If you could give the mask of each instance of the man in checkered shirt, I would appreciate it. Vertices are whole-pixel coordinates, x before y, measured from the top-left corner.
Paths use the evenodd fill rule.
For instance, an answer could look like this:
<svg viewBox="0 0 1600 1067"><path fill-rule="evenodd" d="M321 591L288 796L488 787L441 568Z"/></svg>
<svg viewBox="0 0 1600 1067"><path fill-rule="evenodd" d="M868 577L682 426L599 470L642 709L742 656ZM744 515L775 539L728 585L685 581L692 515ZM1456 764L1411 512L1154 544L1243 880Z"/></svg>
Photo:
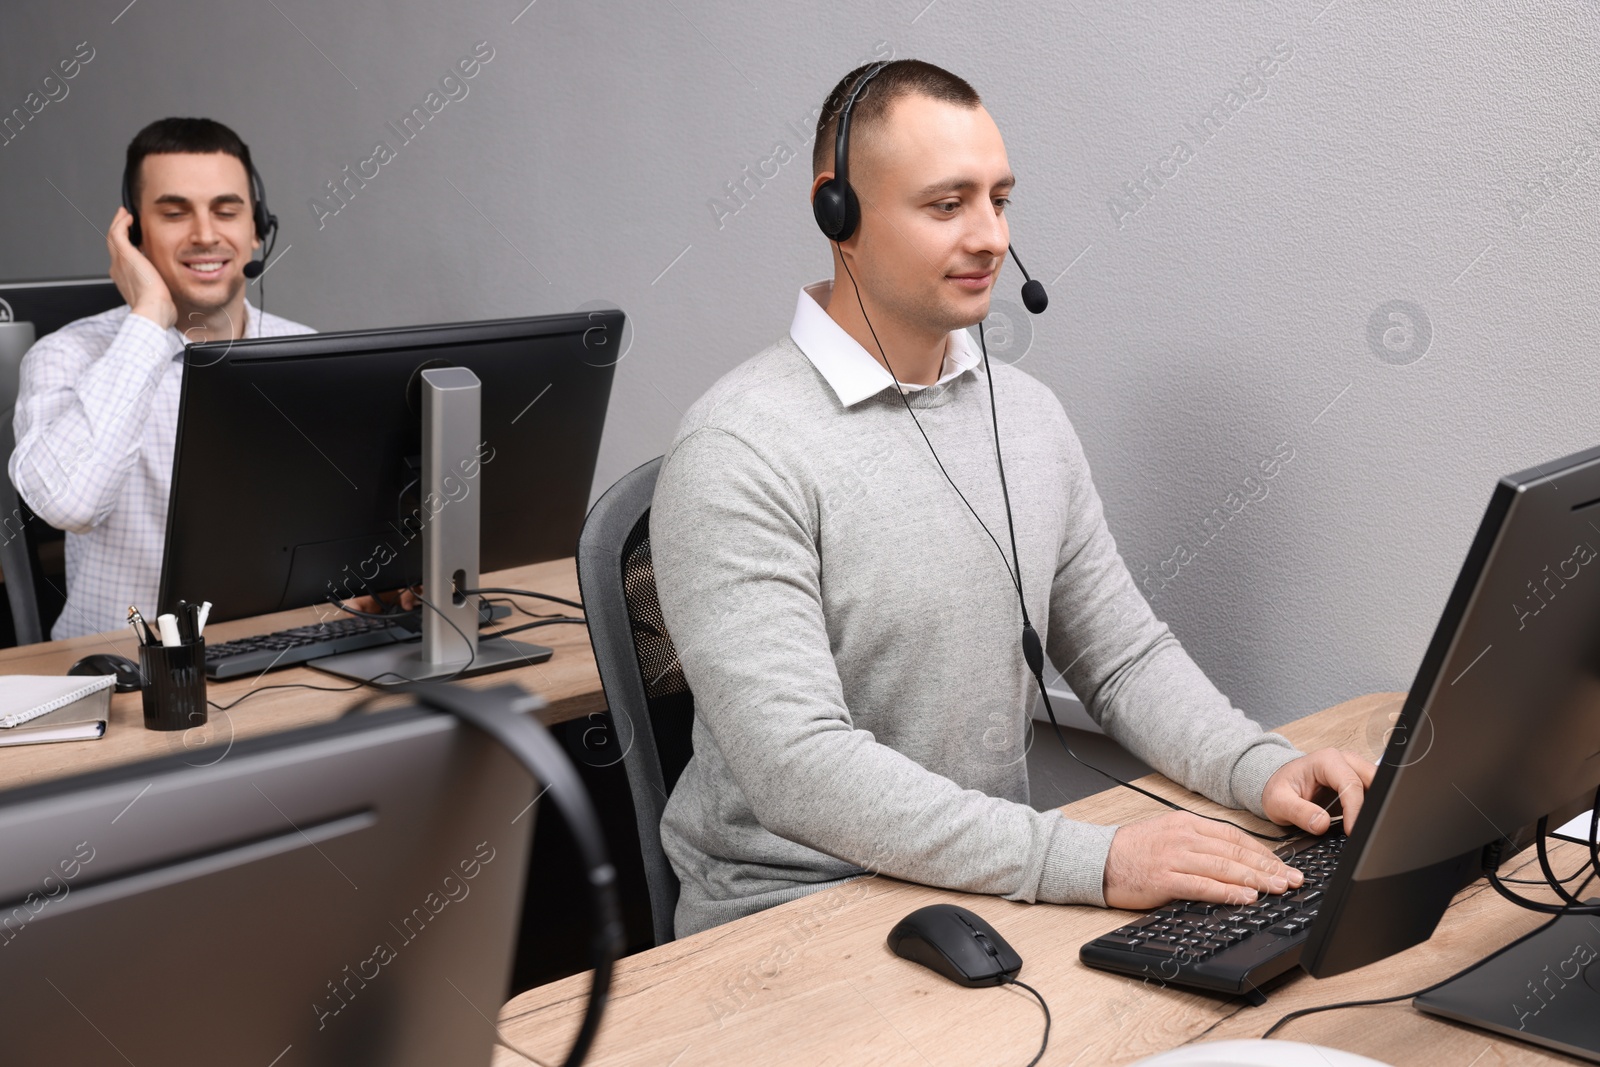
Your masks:
<svg viewBox="0 0 1600 1067"><path fill-rule="evenodd" d="M171 481L185 343L304 334L314 330L259 310L246 301L244 268L263 241L254 224L249 149L232 130L209 119L167 118L145 127L128 147L127 164L140 235L137 247L129 240L135 217L119 206L107 235L111 274L127 305L74 322L38 341L23 358L14 422L16 445L8 471L22 498L42 520L66 531L67 600L50 636L57 639L123 627L130 603L152 614L157 600Z"/></svg>

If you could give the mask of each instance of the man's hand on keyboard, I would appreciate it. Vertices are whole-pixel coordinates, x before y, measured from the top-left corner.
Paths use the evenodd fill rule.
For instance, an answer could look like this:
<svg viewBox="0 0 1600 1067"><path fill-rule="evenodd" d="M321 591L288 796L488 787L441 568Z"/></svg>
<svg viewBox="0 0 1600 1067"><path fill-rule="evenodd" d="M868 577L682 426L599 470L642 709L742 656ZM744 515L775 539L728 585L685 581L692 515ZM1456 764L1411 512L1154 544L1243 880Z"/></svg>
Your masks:
<svg viewBox="0 0 1600 1067"><path fill-rule="evenodd" d="M1269 778L1262 797L1262 809L1273 822L1284 825L1292 824L1315 834L1325 833L1331 825L1330 814L1310 798L1325 788L1335 790L1342 809L1344 830L1347 835L1352 830L1361 807L1365 791L1372 783L1376 768L1371 760L1358 754L1329 747L1317 750L1285 764Z"/></svg>
<svg viewBox="0 0 1600 1067"><path fill-rule="evenodd" d="M1257 899L1258 893L1279 893L1304 881L1300 872L1286 865L1264 845L1234 827L1188 813L1176 812L1118 826L1107 855L1103 893L1108 907L1136 910L1148 909L1179 899L1245 905Z"/></svg>

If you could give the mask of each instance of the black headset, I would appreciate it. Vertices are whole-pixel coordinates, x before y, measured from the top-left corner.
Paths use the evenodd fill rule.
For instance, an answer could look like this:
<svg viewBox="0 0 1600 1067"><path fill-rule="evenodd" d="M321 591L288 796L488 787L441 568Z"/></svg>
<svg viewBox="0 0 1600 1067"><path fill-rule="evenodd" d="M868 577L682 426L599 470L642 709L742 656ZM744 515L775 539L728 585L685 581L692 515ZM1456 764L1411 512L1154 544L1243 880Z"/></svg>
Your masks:
<svg viewBox="0 0 1600 1067"><path fill-rule="evenodd" d="M1044 653L1042 642L1030 620L1023 588L1012 513L1001 451L993 381L988 359L982 320L977 324L989 394L997 464L1011 548L1009 560L999 542L947 472L915 414L866 313L860 290L841 248L840 258L852 283L861 312L901 398L945 478L998 550L1017 594L1022 618L1021 644L1025 662L1035 680L1054 732L1069 756L1083 766L1173 810L1199 814L1083 760L1072 750L1056 719L1043 673ZM878 61L862 75L841 108L835 146L835 176L819 186L813 199L813 213L820 230L837 245L854 233L861 219L859 201L848 181L848 135L852 110L870 80L888 66L890 61ZM1035 315L1044 311L1049 300L1041 282L1030 278L1018 259L1025 281L1021 294L1026 309ZM1298 831L1281 835L1264 834L1217 816L1199 815L1207 819L1231 825L1249 835L1268 841L1283 841L1298 836ZM1008 245L1008 252L1016 261L1015 251Z"/></svg>
<svg viewBox="0 0 1600 1067"><path fill-rule="evenodd" d="M247 169L251 190L251 208L255 234L263 243L264 248L260 260L253 259L244 266L243 273L246 278L255 279L263 273L275 243L278 226L278 217L267 209L262 180L252 161L241 159ZM137 207L132 193L133 170L125 166L121 188L122 204L134 219L128 233L129 243L136 247L142 243L142 234Z"/></svg>
<svg viewBox="0 0 1600 1067"><path fill-rule="evenodd" d="M817 188L812 202L814 217L822 233L835 242L843 242L854 233L860 221L860 205L848 177L848 138L853 108L870 81L888 66L889 60L876 63L861 77L843 105L836 131L834 176ZM1017 257L1013 248L1008 245L1008 251L1024 276L1022 299L1027 310L1034 314L1042 313L1047 308L1048 298L1042 283L1032 279Z"/></svg>

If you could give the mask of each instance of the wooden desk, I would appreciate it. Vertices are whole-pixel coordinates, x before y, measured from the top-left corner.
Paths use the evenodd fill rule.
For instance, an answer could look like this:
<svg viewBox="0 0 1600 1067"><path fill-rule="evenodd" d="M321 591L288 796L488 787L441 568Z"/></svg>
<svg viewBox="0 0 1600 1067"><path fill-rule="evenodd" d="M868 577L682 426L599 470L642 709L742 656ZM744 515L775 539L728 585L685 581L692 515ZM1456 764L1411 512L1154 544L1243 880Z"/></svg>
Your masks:
<svg viewBox="0 0 1600 1067"><path fill-rule="evenodd" d="M304 688L275 689L252 696L229 712L211 711L207 725L186 731L145 730L140 693L113 694L107 734L102 740L0 748L0 789L177 752L190 752L202 764L216 758L232 740L332 720L374 691L366 686L328 693ZM564 624L527 631L518 638L556 650L548 662L464 679L462 684L481 687L513 682L544 697L548 704L540 718L551 724L606 710L585 626ZM125 627L106 633L0 650L0 674L63 674L74 661L96 652L116 653L137 661L138 651L132 632ZM579 600L574 559L569 558L484 575L483 585L528 589ZM208 700L225 706L258 688L294 683L336 688L346 685L344 680L304 667L294 667L208 685ZM320 615L315 607L206 626L206 638L213 643L315 623ZM524 598L518 601L530 611L544 612L543 602ZM374 705L380 707L403 701L398 694ZM532 620L515 613L501 625Z"/></svg>
<svg viewBox="0 0 1600 1067"><path fill-rule="evenodd" d="M1135 914L1080 906L1030 905L912 885L884 877L867 877L624 959L617 966L610 1004L590 1064L695 1067L712 1064L822 1064L932 1067L1027 1063L1039 1047L1043 1013L1028 994L1012 988L966 989L893 954L884 943L889 929L905 914L926 904L949 900L970 907L996 926L1026 961L1021 976L1047 998L1054 1020L1045 1064L1086 1066L1125 1063L1192 1041L1257 1037L1283 1014L1300 1007L1407 992L1445 977L1540 924L1544 918L1504 902L1481 882L1462 890L1430 940L1388 960L1324 981L1300 973L1276 987L1262 1008L1089 969L1078 962L1078 947ZM1274 1036L1350 1050L1392 1064L1451 1064L1457 1067L1581 1062L1424 1015L1403 1002L1378 1007L1340 1010L1296 1020ZM504 1006L499 1025L505 1038L546 1063L558 1063L581 1019L589 981L587 973L527 991ZM1332 744L1376 756L1386 727L1404 694L1374 694L1310 715L1281 730L1304 750ZM1062 808L1071 817L1106 823L1128 821L1166 810L1128 790L1114 788ZM1222 810L1153 774L1140 783L1210 814ZM1573 869L1579 847L1558 845L1558 870ZM526 1064L522 1056L497 1047L494 1067Z"/></svg>

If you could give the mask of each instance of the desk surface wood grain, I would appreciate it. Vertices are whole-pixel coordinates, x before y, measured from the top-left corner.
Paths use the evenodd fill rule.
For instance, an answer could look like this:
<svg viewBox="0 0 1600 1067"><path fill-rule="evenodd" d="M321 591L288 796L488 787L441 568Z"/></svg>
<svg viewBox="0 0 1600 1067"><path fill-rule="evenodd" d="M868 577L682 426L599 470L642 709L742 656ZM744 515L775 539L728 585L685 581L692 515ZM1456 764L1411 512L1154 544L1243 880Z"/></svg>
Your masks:
<svg viewBox="0 0 1600 1067"><path fill-rule="evenodd" d="M930 902L955 901L986 917L1026 961L1020 976L1046 997L1054 1019L1045 1065L1124 1064L1188 1042L1258 1036L1287 1011L1320 1004L1407 992L1444 978L1536 926L1543 918L1503 902L1481 881L1460 892L1431 940L1385 961L1327 980L1296 973L1273 988L1264 1007L1088 969L1078 961L1078 947L1135 914L1082 906L1033 905L946 891L872 875L619 961L605 1023L589 1062L600 1067L699 1067L712 1064L833 1064L932 1067L1027 1063L1038 1049L1043 1015L1034 999L1014 988L966 989L894 955L884 943L890 927L907 913ZM1378 1007L1338 1010L1293 1021L1275 1036L1340 1048L1393 1064L1495 1065L1582 1062L1424 1015L1404 1001ZM559 1062L582 1016L589 980L587 973L527 991L503 1007L499 1029L505 1040L548 1064ZM1280 730L1304 750L1331 744L1375 756L1404 694L1373 694L1305 717ZM1114 788L1062 808L1072 818L1118 824L1166 810L1125 789ZM1152 774L1140 784L1210 815L1223 813L1219 807ZM1566 871L1580 859L1578 846L1558 845L1557 868ZM496 1048L494 1067L512 1067L527 1061L505 1048ZM1271 828L1243 813L1228 814L1260 830Z"/></svg>
<svg viewBox="0 0 1600 1067"><path fill-rule="evenodd" d="M0 748L0 790L178 752L190 753L198 763L215 761L233 740L329 721L375 691L302 666L208 685L208 700L224 707L249 696L230 711L211 709L208 724L185 731L162 732L145 729L139 692L113 695L107 733L101 740ZM466 678L461 684L481 687L513 682L544 697L549 704L540 717L551 724L606 710L585 626L561 625L527 630L516 639L553 648L554 654L547 662ZM77 660L96 652L115 653L137 661L139 652L131 630L124 628L106 633L0 650L0 674L62 675ZM579 600L574 559L570 558L485 574L482 585L527 589ZM206 639L213 643L316 623L327 608L305 608L206 626ZM545 601L517 598L522 607L537 613L569 610ZM374 703L374 709L399 704L404 699L396 694ZM499 625L507 627L531 620L516 612ZM294 683L331 689L269 688Z"/></svg>

